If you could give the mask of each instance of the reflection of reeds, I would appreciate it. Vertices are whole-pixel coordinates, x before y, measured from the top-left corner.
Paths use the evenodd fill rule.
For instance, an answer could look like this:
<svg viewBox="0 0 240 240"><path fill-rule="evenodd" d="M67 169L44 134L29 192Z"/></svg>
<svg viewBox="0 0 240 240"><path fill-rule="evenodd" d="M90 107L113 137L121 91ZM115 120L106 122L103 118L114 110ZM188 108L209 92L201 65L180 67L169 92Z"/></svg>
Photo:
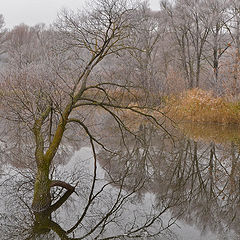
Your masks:
<svg viewBox="0 0 240 240"><path fill-rule="evenodd" d="M187 122L183 122L179 124L179 126L180 130L186 135L190 138L196 140L213 141L211 142L220 143L231 142L240 143L240 127L235 125L230 126L215 124L204 124Z"/></svg>
<svg viewBox="0 0 240 240"><path fill-rule="evenodd" d="M225 98L215 97L212 92L206 91L199 89L193 89L188 91L187 91L182 94L178 97L172 97L168 102L166 110L167 110L169 117L176 119L182 119L187 121L198 122L226 124L240 124L240 104L237 102L228 102Z"/></svg>

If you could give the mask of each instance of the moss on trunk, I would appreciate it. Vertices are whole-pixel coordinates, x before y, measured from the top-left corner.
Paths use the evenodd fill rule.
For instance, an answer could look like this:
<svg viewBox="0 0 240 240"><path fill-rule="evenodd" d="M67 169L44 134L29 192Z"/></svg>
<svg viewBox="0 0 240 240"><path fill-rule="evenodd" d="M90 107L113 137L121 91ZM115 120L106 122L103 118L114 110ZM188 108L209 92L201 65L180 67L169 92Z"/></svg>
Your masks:
<svg viewBox="0 0 240 240"><path fill-rule="evenodd" d="M38 169L35 181L34 190L34 195L32 205L32 209L36 212L41 212L46 210L50 207L51 203L50 189L51 185L51 181L49 178L49 166L44 166L46 167L38 167Z"/></svg>

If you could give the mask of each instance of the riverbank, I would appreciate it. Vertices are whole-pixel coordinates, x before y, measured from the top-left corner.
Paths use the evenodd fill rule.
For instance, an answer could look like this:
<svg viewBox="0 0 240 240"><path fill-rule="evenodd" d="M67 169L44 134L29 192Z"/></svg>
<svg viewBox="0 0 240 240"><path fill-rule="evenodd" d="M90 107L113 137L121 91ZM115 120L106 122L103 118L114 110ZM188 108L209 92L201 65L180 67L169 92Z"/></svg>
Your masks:
<svg viewBox="0 0 240 240"><path fill-rule="evenodd" d="M199 89L193 89L182 93L178 96L173 96L168 98L166 102L166 106L164 109L165 114L172 119L176 121L185 121L203 123L215 123L219 124L228 125L235 124L240 125L240 102L229 101L227 97L216 97L212 92Z"/></svg>

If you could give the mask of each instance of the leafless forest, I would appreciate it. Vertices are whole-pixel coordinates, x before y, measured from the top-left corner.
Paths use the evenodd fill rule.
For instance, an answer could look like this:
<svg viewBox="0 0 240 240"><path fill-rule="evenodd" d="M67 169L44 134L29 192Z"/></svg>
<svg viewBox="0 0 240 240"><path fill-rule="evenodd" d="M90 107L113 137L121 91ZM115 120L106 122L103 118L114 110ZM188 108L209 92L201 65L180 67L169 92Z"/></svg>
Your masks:
<svg viewBox="0 0 240 240"><path fill-rule="evenodd" d="M63 10L53 24L48 26L41 23L33 27L22 24L10 29L5 29L4 16L0 16L0 86L0 150L2 162L9 162L23 170L20 177L26 177L25 170L29 173L26 187L31 183L32 187L26 188L26 198L20 198L32 215L34 220L33 235L41 229L53 230L61 239L145 239L157 239L176 220L170 221L165 227L161 217L169 209L176 215L185 215L184 211L173 208L181 200L188 201L176 191L174 179L185 173L183 167L189 164L189 175L181 187L187 192L197 186L212 199L225 198L230 191L235 206L238 199L235 187L231 189L227 183L221 192L219 185L215 188L213 174L218 180L228 169L222 169L218 175L214 175L213 166L214 161L221 166L214 144L210 144L210 163L205 167L205 157L202 164L204 177L196 173L198 146L196 142L182 141L187 150L182 154L171 148L178 136L172 122L162 111L167 96L175 95L188 89L199 88L212 91L216 96L227 96L234 101L239 101L240 94L240 0L191 0L161 1L159 12L149 9L147 1L109 0L94 0L91 8L82 10ZM133 213L133 219L122 226L120 231L111 235L108 231L110 226L120 227L117 221L126 213L125 203L137 198L147 192L160 192L152 209L147 212ZM83 145L91 150L92 170L89 181L85 179L85 172L57 174L57 166L67 163L75 150L79 150ZM75 224L67 231L62 229L51 217L53 212L60 208L67 199L75 194L82 205ZM164 185L162 170L153 174L158 163L166 172L166 176L171 178L169 188L157 190L160 183ZM166 144L168 150L163 150L151 140L151 133L154 139L159 137L158 143ZM99 163L105 171L104 182L98 178ZM116 196L110 196L109 186L115 186ZM239 178L237 173L236 180L232 175L229 181L236 185ZM239 155L234 144L233 163ZM75 237L75 229L80 229L80 237ZM165 156L166 151L174 154L168 163L170 156ZM229 220L236 216L234 211L228 215ZM239 231L238 225L234 225L234 230ZM165 126L171 122L170 130ZM176 179L176 186L182 182ZM104 204L105 196L109 204ZM26 185L24 181L19 189ZM184 185L191 178L191 183ZM204 215L200 221L204 223ZM168 170L172 175L168 176Z"/></svg>
<svg viewBox="0 0 240 240"><path fill-rule="evenodd" d="M235 96L239 94L239 68L240 30L239 0L200 0L196 1L184 0L178 1L160 1L160 11L151 11L148 7L147 1L136 5L134 9L126 18L130 33L124 36L124 45L120 46L125 50L117 54L111 54L108 59L101 64L101 74L99 67L96 71L104 78L114 75L114 82L128 82L151 92L155 91L165 94L174 93L189 88L200 87L206 89L210 89L219 94L228 93ZM21 69L30 72L29 66L38 65L40 69L45 62L49 68L49 61L54 67L55 72L60 60L54 55L58 50L58 56L63 55L64 44L70 46L70 40L84 52L85 56L81 55L81 64L87 61L89 50L92 54L101 39L98 37L102 19L98 19L94 22L95 32L91 32L91 40L85 33L84 46L75 32L84 14L71 12L62 12L58 20L50 27L46 27L42 24L32 27L22 24L10 30L4 29L4 18L1 16L1 63L7 63L7 69L11 68L13 72ZM74 55L75 59L71 59L73 65L78 56Z"/></svg>

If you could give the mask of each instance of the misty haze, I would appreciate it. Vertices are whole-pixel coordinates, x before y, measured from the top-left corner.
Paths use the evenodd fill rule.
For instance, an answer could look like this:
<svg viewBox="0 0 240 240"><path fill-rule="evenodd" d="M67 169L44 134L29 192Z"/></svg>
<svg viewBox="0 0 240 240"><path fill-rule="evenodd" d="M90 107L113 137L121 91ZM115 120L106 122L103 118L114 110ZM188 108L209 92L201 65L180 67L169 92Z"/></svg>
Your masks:
<svg viewBox="0 0 240 240"><path fill-rule="evenodd" d="M180 0L148 1L112 0L91 0L83 8L62 9L54 21L30 25L23 23L8 28L7 17L0 13L0 204L0 240L71 240L90 239L107 240L113 239L172 240L240 240L240 32L240 0ZM51 10L52 2L46 12ZM150 7L158 5L159 9Z"/></svg>

